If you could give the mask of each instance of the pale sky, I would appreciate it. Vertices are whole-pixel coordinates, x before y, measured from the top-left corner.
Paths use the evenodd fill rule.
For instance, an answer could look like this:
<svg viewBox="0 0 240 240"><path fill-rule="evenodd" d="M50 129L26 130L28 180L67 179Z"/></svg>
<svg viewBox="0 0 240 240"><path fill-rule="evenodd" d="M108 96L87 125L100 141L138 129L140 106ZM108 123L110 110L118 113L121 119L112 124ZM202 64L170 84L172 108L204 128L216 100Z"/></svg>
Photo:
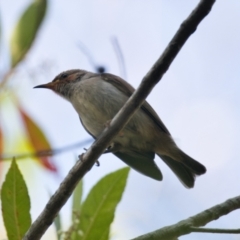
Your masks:
<svg viewBox="0 0 240 240"><path fill-rule="evenodd" d="M148 98L148 102L153 106L171 133L176 142L184 151L207 167L207 173L197 179L194 189L185 189L174 175L159 158L155 159L161 169L164 178L162 182L155 181L132 170L121 202L118 207L112 227L112 239L116 240L129 239L167 225L176 223L239 194L240 190L240 155L239 151L240 133L240 95L240 66L240 0L217 0L209 16L201 23L196 32L187 42L167 72ZM46 18L39 33L38 38L23 64L19 68L19 73L11 82L18 92L18 97L26 110L45 131L53 147L60 147L90 138L81 125L77 115L70 104L50 91L32 89L35 85L51 81L61 71L78 68L94 71L93 67L78 46L80 42L88 48L97 63L106 67L107 71L117 75L121 74L111 39L116 36L120 44L125 61L128 82L137 87L143 77L160 55L182 22L199 2L194 0L167 0L133 1L125 0L119 1L99 0L79 1L81 0L57 1L51 0ZM73 164L77 155L83 152L82 147L55 157L55 161L60 170L59 176L54 176L44 170L31 160L27 160L20 165L29 188L32 206L31 211L33 220L37 217L49 198L49 191L54 192L61 181ZM1 5L1 23L3 28L4 38L2 53L5 60L0 66L2 71L7 69L8 49L7 44L11 31L21 12L30 1L24 0L2 0ZM100 167L94 167L84 179L84 195L105 174L125 166L120 160L110 154L100 157ZM13 104L9 101L2 110L4 125L9 133L9 146L17 146L22 131ZM207 225L208 227L225 228L239 228L240 210ZM180 239L231 240L239 239L238 235L198 234L191 234ZM70 213L70 201L61 211L65 228L69 227ZM54 239L54 229L50 227L43 240ZM4 233L1 225L0 232Z"/></svg>

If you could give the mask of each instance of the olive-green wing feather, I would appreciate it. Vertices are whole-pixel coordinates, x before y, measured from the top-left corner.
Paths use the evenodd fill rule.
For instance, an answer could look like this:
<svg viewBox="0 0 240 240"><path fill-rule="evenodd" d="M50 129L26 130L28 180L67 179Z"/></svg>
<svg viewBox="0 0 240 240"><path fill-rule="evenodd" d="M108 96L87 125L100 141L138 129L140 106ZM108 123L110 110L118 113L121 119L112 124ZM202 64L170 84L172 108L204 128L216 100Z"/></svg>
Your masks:
<svg viewBox="0 0 240 240"><path fill-rule="evenodd" d="M142 153L138 152L131 151L127 152L118 152L112 153L119 158L128 165L132 168L141 173L147 176L156 180L161 181L163 177L161 172L160 170L155 163L154 160L155 153Z"/></svg>
<svg viewBox="0 0 240 240"><path fill-rule="evenodd" d="M157 166L154 161L155 154L154 152L146 153L147 152L142 153L131 151L130 151L126 153L120 152L118 152L112 153L128 165L137 171L143 174L156 180L162 180L162 174L160 170ZM89 132L84 125L80 117L79 117L82 124L85 130L95 139L97 138Z"/></svg>
<svg viewBox="0 0 240 240"><path fill-rule="evenodd" d="M117 76L111 74L105 73L103 74L101 74L102 80L103 80L110 83L127 96L130 97L133 93L135 90L131 85L124 80ZM152 120L162 131L170 135L170 133L157 114L154 110L148 103L147 101L144 101L143 106L142 104L141 108Z"/></svg>

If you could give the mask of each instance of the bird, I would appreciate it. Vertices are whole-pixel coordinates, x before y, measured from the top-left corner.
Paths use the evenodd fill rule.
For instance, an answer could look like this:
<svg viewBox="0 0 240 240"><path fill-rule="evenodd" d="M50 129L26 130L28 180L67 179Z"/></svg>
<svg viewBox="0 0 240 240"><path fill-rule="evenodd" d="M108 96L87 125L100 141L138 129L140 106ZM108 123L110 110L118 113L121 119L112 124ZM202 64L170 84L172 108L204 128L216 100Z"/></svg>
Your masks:
<svg viewBox="0 0 240 240"><path fill-rule="evenodd" d="M163 161L175 174L183 185L187 188L193 188L197 176L204 174L206 170L205 166L192 158L182 151L175 143L170 133L157 114L147 101L144 101L140 108L138 109L126 125L111 142L105 153L112 153L132 168L146 176L159 181L163 179L161 171L154 160L156 153ZM51 82L33 87L36 88L46 88L51 90L70 102L76 111L85 130L96 140L125 103L135 90L130 84L118 76L108 73L95 73L84 70L76 69L71 69L63 72L57 75Z"/></svg>

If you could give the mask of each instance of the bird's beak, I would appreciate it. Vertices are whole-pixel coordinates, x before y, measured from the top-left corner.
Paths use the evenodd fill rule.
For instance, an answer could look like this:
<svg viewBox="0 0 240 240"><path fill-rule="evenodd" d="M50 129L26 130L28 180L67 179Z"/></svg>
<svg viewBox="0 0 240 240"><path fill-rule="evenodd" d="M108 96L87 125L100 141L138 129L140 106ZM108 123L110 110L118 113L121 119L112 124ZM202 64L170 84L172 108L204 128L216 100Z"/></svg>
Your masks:
<svg viewBox="0 0 240 240"><path fill-rule="evenodd" d="M39 85L34 87L35 88L45 88L53 90L55 89L55 85L54 82L50 82L48 83Z"/></svg>

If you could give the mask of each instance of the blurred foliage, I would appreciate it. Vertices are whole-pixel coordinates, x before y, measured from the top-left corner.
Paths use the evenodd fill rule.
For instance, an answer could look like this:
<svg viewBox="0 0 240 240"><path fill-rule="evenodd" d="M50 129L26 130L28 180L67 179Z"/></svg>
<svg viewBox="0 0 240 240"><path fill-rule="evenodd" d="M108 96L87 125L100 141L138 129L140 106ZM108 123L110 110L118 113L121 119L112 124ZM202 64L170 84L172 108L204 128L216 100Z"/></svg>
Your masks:
<svg viewBox="0 0 240 240"><path fill-rule="evenodd" d="M0 158L3 153L3 133L1 129L0 127Z"/></svg>
<svg viewBox="0 0 240 240"><path fill-rule="evenodd" d="M31 146L35 154L28 153L27 157L33 159L37 157L43 168L57 173L57 167L53 164L50 156L41 155L40 152L52 152L52 147L44 132L20 104L16 94L11 87L8 83L11 78L17 71L16 66L21 63L26 55L32 48L33 44L42 23L45 17L48 5L48 0L34 0L26 7L15 26L11 36L9 47L11 56L9 58L11 62L10 68L1 75L0 84L0 100L5 98L6 96L13 99L14 110L20 118L24 126L23 131L25 135L23 137L24 145ZM90 191L86 199L82 202L83 186L83 181L79 182L74 191L72 201L72 222L71 226L67 232L63 232L61 221L61 214L57 215L54 221L58 240L99 239L109 239L110 226L114 218L115 211L124 191L129 171L129 168L123 168L102 178ZM26 184L14 158L12 162L4 181L1 192L2 212L4 223L9 240L21 240L31 223L30 208L30 200ZM4 160L4 146L3 121L0 121L0 160ZM105 67L98 65L94 65L94 69L100 73L105 72ZM2 41L1 22L0 24L0 45ZM11 94L6 94L9 88ZM0 101L0 107L5 102ZM1 114L6 113L2 110Z"/></svg>
<svg viewBox="0 0 240 240"><path fill-rule="evenodd" d="M4 73L0 82L0 97L2 92L3 86L7 90L6 86L14 72L17 64L24 60L24 56L30 51L34 41L36 38L41 24L44 19L48 4L47 0L33 0L26 8L23 12L18 21L16 25L12 34L10 43L11 61L11 68ZM16 111L20 113L20 116L24 124L25 128L25 133L27 136L28 145L29 143L31 145L35 152L51 150L51 146L46 136L42 130L37 124L25 111L15 100L16 104L15 107ZM39 161L44 168L49 170L55 172L57 171L56 167L52 162L50 156L37 157ZM4 152L3 145L3 135L0 131L0 156L4 157L3 152ZM11 90L11 96L15 94ZM0 121L0 130L2 126Z"/></svg>
<svg viewBox="0 0 240 240"><path fill-rule="evenodd" d="M1 11L0 14L0 45L1 47L2 36L2 30L1 17ZM1 48L0 49L1 51Z"/></svg>
<svg viewBox="0 0 240 240"><path fill-rule="evenodd" d="M12 88L8 83L14 73L16 74L16 66L23 61L26 54L30 51L37 36L40 26L44 19L47 8L47 0L34 0L25 9L19 19L12 33L9 46L10 50L10 55L11 67L2 74L1 73L0 86L0 99L2 100L7 97L13 100L15 112L19 113L19 115L23 123L26 137L26 145L31 145L35 153L36 152L46 150L51 150L51 146L46 136L42 130L37 124L26 112L20 105L15 94L17 93L17 88L15 93ZM30 207L30 201L26 184L15 160L13 160L3 183L1 192L2 212L4 223L9 240L21 239L31 224ZM1 118L0 125L0 159L4 158L4 144L3 123L5 123L7 127L9 122L2 122L7 118ZM44 168L55 172L57 171L56 167L52 164L50 157L45 156L43 157L39 157L39 161ZM2 35L4 34L1 30L0 33L0 43L2 43ZM6 109L2 109L1 114L5 114ZM4 101L0 101L0 104L4 104ZM9 88L9 94L6 94ZM28 157L32 157L30 153ZM19 122L19 127L22 125ZM0 25L0 30L2 29Z"/></svg>
<svg viewBox="0 0 240 240"><path fill-rule="evenodd" d="M51 148L51 146L45 135L41 129L33 120L29 115L27 115L25 111L19 106L19 111L22 119L25 126L26 132L28 136L30 142L33 147L33 149L37 152L45 150L50 150ZM41 161L39 162L47 169L56 172L57 170L53 163L51 162L50 157L46 156L44 156L37 158Z"/></svg>
<svg viewBox="0 0 240 240"><path fill-rule="evenodd" d="M47 7L47 0L35 0L29 5L20 18L12 34L11 41L11 62L12 67L15 67L24 57L31 47L34 40L45 15Z"/></svg>
<svg viewBox="0 0 240 240"><path fill-rule="evenodd" d="M30 226L31 225L30 206L30 199L28 193L27 187L20 171L14 158L7 174L1 190L1 197L3 218L9 240L21 240L24 235Z"/></svg>

